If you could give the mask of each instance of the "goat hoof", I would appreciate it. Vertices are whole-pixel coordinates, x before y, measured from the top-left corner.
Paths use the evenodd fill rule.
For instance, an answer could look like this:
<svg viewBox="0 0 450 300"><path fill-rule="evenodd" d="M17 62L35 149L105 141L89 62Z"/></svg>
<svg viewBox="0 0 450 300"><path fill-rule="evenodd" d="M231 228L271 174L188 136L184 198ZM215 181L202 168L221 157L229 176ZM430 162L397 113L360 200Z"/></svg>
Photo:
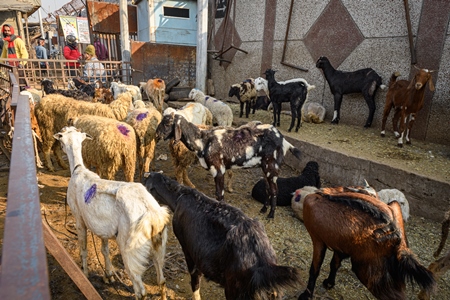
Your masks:
<svg viewBox="0 0 450 300"><path fill-rule="evenodd" d="M270 211L267 217L268 218L269 218L273 219L274 217L274 211Z"/></svg>
<svg viewBox="0 0 450 300"><path fill-rule="evenodd" d="M260 213L266 213L267 211L267 207L265 206L263 206L260 211Z"/></svg>
<svg viewBox="0 0 450 300"><path fill-rule="evenodd" d="M406 144L411 144L411 141L406 141Z"/></svg>
<svg viewBox="0 0 450 300"><path fill-rule="evenodd" d="M333 120L332 119L331 124L336 124L336 125L340 122L337 120Z"/></svg>
<svg viewBox="0 0 450 300"><path fill-rule="evenodd" d="M383 133L380 134L381 137L385 137L385 134Z"/></svg>
<svg viewBox="0 0 450 300"><path fill-rule="evenodd" d="M328 290L334 287L335 283L328 279L325 279L323 282L323 287Z"/></svg>
<svg viewBox="0 0 450 300"><path fill-rule="evenodd" d="M311 295L310 292L306 291L302 293L298 298L298 300L306 300L311 299Z"/></svg>
<svg viewBox="0 0 450 300"><path fill-rule="evenodd" d="M399 144L401 143L397 144L398 147L402 148L403 146L403 144Z"/></svg>

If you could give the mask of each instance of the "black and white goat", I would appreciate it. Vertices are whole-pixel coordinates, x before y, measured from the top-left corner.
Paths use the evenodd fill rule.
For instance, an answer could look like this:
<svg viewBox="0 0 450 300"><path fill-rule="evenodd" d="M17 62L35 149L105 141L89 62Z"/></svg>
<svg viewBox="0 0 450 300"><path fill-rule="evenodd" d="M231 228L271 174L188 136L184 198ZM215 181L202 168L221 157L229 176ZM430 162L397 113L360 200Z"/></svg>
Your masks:
<svg viewBox="0 0 450 300"><path fill-rule="evenodd" d="M306 165L301 174L295 177L283 178L278 178L277 181L278 190L277 199L277 206L290 206L293 193L298 189L307 186L313 186L317 188L321 188L321 184L319 172L319 166L317 162L313 161L309 161ZM256 200L262 203L266 203L269 199L268 187L265 180L261 178L254 186L251 193L252 197Z"/></svg>
<svg viewBox="0 0 450 300"><path fill-rule="evenodd" d="M386 85L382 85L382 78L371 68L366 68L351 72L341 71L334 69L327 57L322 56L317 60L316 65L317 68L322 69L326 80L334 97L334 114L331 124L338 124L340 119L340 111L343 95L354 93L362 93L369 108L369 115L364 126L366 128L371 126L376 108L375 99L376 92L378 88L384 89Z"/></svg>
<svg viewBox="0 0 450 300"><path fill-rule="evenodd" d="M214 178L216 189L216 198L224 201L224 173L231 168L248 168L260 165L266 181L268 182L270 193L271 207L268 217L273 219L277 201L277 180L280 170L280 166L287 151L290 150L296 157L300 159L300 151L287 141L279 131L273 126L256 122L251 122L238 128L224 127L217 127L210 130L201 130L195 125L189 122L183 117L179 115L166 115L158 126L156 132L158 137L166 140L170 138L184 143L188 149L196 153L202 167L210 171ZM266 213L268 202L266 202L260 212Z"/></svg>
<svg viewBox="0 0 450 300"><path fill-rule="evenodd" d="M236 96L240 103L240 118L242 118L244 107L245 104L245 115L247 119L249 117L250 109L253 108L252 114L255 114L255 104L257 97L257 93L254 82L253 78L249 78L243 82L231 85L228 95L230 97Z"/></svg>
<svg viewBox="0 0 450 300"><path fill-rule="evenodd" d="M53 137L60 141L63 150L67 155L70 166L71 176L67 191L67 202L75 218L82 265L84 274L88 277L87 258L87 229L101 238L101 249L105 262L105 282L113 282L113 268L109 254L108 239L115 238L121 254L125 268L133 284L136 299L145 299L147 292L142 280L142 275L145 271L148 258L152 253L162 300L166 300L166 286L163 271L167 237L167 226L170 221L170 215L167 207L161 207L150 193L139 183L104 180L84 166L82 155L82 143L86 138L91 139L91 137L74 127L65 127Z"/></svg>
<svg viewBox="0 0 450 300"><path fill-rule="evenodd" d="M66 97L75 98L73 99L79 100L90 101L93 99L87 94L79 90L73 90L55 89L54 86L53 81L48 79L44 79L41 81L42 97L46 95L53 94L60 94Z"/></svg>
<svg viewBox="0 0 450 300"><path fill-rule="evenodd" d="M301 281L299 271L295 268L277 265L276 255L262 224L258 221L250 218L237 208L223 202L219 202L194 189L184 186L160 173L150 173L144 183L148 191L163 205L168 205L173 212L172 224L174 233L181 245L191 277L192 299L200 300L200 281L202 274L207 279L219 284L225 289L225 296L227 300L243 299L269 299L269 294L274 292L279 294L284 287L298 285Z"/></svg>
<svg viewBox="0 0 450 300"><path fill-rule="evenodd" d="M301 81L292 82L284 84L279 84L275 79L275 71L271 69L267 69L265 72L265 75L268 82L268 88L270 95L271 102L273 106L273 126L280 126L280 122L281 106L282 102L290 102L291 108L291 122L290 126L288 130L290 132L294 126L296 118L297 120L297 124L295 130L297 132L301 125L301 109L306 99L308 91L307 85Z"/></svg>
<svg viewBox="0 0 450 300"><path fill-rule="evenodd" d="M85 81L79 78L75 77L76 78L71 78L68 80L68 84L71 89L78 90L84 92L91 97L94 97L96 88L100 88L104 86L103 85L100 80L98 80L94 83L88 83Z"/></svg>

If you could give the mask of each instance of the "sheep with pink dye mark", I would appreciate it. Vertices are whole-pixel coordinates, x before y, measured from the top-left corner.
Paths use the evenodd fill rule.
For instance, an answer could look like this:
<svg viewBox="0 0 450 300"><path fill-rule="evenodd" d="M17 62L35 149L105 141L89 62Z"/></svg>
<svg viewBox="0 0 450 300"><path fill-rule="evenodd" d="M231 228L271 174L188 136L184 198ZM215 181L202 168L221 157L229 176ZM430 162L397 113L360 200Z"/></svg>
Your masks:
<svg viewBox="0 0 450 300"><path fill-rule="evenodd" d="M87 167L95 167L95 172L103 179L113 180L119 168L122 168L126 181L130 182L134 181L134 177L136 164L136 136L133 127L123 122L108 118L98 116L84 115L77 118L72 121L74 126L92 136L94 140L88 140L83 143L82 152L83 159Z"/></svg>

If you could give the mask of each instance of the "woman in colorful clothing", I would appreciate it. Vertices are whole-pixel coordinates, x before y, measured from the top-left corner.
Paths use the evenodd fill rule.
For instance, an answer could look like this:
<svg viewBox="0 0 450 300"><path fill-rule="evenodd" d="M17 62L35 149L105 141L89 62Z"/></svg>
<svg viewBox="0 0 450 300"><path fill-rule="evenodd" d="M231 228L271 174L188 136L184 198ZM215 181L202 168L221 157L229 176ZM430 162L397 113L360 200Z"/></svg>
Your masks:
<svg viewBox="0 0 450 300"><path fill-rule="evenodd" d="M81 54L78 49L78 46L76 41L76 37L72 35L68 35L66 38L66 46L64 46L63 50L63 54L66 60L78 60L81 58ZM72 77L78 76L77 75L75 70L79 68L80 64L79 62L67 62L65 67L69 69L69 75Z"/></svg>

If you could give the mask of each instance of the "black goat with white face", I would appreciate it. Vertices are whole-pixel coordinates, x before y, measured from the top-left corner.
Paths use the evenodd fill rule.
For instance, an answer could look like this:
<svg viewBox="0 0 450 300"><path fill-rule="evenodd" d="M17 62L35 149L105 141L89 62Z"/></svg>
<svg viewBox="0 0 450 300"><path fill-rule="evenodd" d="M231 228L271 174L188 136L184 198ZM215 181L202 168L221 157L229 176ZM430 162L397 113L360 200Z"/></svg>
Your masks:
<svg viewBox="0 0 450 300"><path fill-rule="evenodd" d="M179 115L166 115L156 129L157 137L165 139L174 138L174 140L183 142L189 150L195 152L202 167L210 171L214 178L216 187L216 200L224 200L224 175L227 169L234 168L248 168L260 165L269 188L271 204L271 208L268 217L273 219L277 200L277 180L285 153L289 150L299 159L300 151L287 141L275 127L257 122L251 122L238 128L224 127L217 127L210 130L202 130ZM267 212L267 201L261 210L262 214Z"/></svg>
<svg viewBox="0 0 450 300"><path fill-rule="evenodd" d="M268 82L268 89L270 94L270 98L273 106L273 114L274 118L273 125L276 126L280 126L280 120L281 106L282 102L290 102L291 110L291 123L288 130L290 133L294 125L297 118L297 124L295 130L297 132L301 125L301 109L307 97L308 89L305 83L302 81L291 82L283 84L279 84L275 79L275 71L271 69L267 69L265 72L265 75Z"/></svg>
<svg viewBox="0 0 450 300"><path fill-rule="evenodd" d="M191 277L192 299L200 299L200 281L202 274L207 279L219 284L225 289L225 299L230 300L268 300L271 292L280 293L283 287L294 286L300 283L300 275L297 269L290 267L277 265L276 255L263 226L259 221L250 218L237 208L223 202L219 202L194 189L184 186L160 173L150 173L143 183L147 189L160 204L169 206L173 212L172 225L174 233L181 245Z"/></svg>
<svg viewBox="0 0 450 300"><path fill-rule="evenodd" d="M325 78L329 85L330 90L334 97L334 112L333 119L331 123L338 124L340 119L340 111L343 95L354 93L362 93L369 108L369 115L364 126L366 128L370 127L372 123L376 107L375 102L375 96L377 90L380 86L383 90L385 87L382 83L382 79L373 69L369 68L362 69L351 72L345 72L334 69L327 57L322 56L316 61L316 67L323 70Z"/></svg>

